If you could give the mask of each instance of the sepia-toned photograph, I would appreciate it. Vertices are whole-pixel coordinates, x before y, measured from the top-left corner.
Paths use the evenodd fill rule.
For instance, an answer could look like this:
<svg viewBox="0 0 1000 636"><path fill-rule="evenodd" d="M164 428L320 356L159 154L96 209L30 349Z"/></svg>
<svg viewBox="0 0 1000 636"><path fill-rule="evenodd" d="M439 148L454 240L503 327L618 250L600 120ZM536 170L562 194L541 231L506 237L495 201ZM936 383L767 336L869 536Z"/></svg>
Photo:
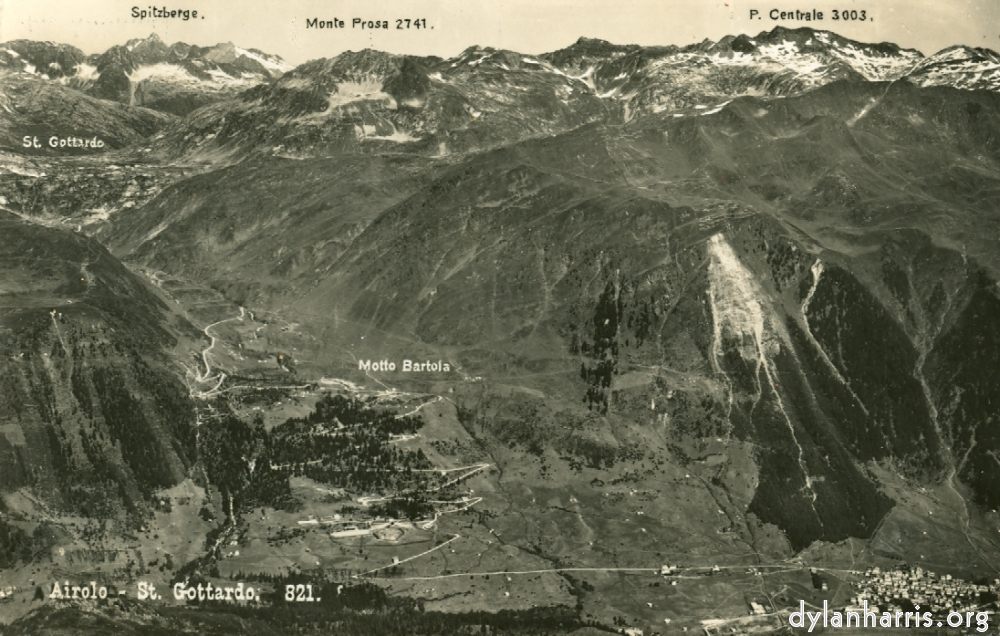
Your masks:
<svg viewBox="0 0 1000 636"><path fill-rule="evenodd" d="M396 0L360 2L193 0L141 5L118 1L0 0L0 634L7 636L628 636L996 634L1000 631L1000 81L1000 6L995 0L823 0L812 5L751 0Z"/></svg>

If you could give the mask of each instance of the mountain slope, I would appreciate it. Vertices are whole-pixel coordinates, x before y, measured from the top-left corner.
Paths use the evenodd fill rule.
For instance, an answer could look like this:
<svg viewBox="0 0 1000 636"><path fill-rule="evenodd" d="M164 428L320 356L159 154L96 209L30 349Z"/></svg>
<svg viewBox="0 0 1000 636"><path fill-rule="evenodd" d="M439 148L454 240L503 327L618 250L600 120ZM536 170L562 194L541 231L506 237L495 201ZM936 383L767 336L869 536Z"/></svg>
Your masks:
<svg viewBox="0 0 1000 636"><path fill-rule="evenodd" d="M39 75L47 79L56 79L71 78L78 75L85 75L89 72L85 64L87 57L80 49L68 45L50 42L39 42L28 40L15 40L0 44L0 67L16 71Z"/></svg>
<svg viewBox="0 0 1000 636"><path fill-rule="evenodd" d="M148 510L147 499L154 490L172 485L183 479L195 456L193 407L167 351L176 347L181 339L197 338L199 334L97 243L80 235L34 225L4 212L0 224L5 239L0 256L0 303L4 310L0 322L0 417L4 434L0 441L3 466L0 486L7 493L26 487L49 506L90 516L140 521Z"/></svg>
<svg viewBox="0 0 1000 636"><path fill-rule="evenodd" d="M0 149L12 153L56 156L97 154L135 144L165 127L174 117L149 110L108 103L85 95L71 88L23 74L0 74ZM68 139L79 139L79 146L60 144ZM96 148L87 143L95 139L103 144ZM25 136L31 146L25 147ZM55 148L50 140L56 137Z"/></svg>
<svg viewBox="0 0 1000 636"><path fill-rule="evenodd" d="M309 331L325 334L322 348L300 363L343 374L354 364L333 353L343 346L362 359L416 351L449 358L469 376L521 378L535 390L565 396L624 422L659 422L674 441L723 436L754 446L758 481L741 511L782 528L797 551L816 541L869 536L892 507L865 466L872 462L899 466L912 479L930 483L958 465L972 431L988 425L988 416L945 416L948 391L938 340L966 310L966 290L980 276L995 281L1000 263L986 228L1000 222L997 198L999 95L908 85L842 81L778 101L744 97L704 115L640 117L624 125L590 125L559 135L515 144L455 163L424 187L377 200L355 232L331 228L336 251L318 254L304 234L263 262L294 255L284 288L258 273L255 304L293 312ZM206 212L227 206L191 207L193 191L183 189L151 203L109 240L124 257L196 279L213 272L216 286L243 302L250 264L228 275L197 246L213 234ZM273 238L262 218L249 224L232 213L236 252L261 255ZM932 273L911 258L909 244L922 247L915 253L938 264L939 297L919 295ZM977 497L989 497L989 482L964 473ZM301 223L310 228L327 215L301 207ZM938 297L954 299L947 319L937 314Z"/></svg>
<svg viewBox="0 0 1000 636"><path fill-rule="evenodd" d="M476 60L492 54L471 49L453 61L404 57L366 50L303 64L273 83L248 90L235 99L198 110L150 147L153 156L194 158L220 155L240 158L249 154L274 154L284 156L325 156L356 152L415 151L425 155L441 156L496 146L519 139L563 131L607 116L604 104L593 95L574 86L574 82L516 54L502 53L509 64L481 65Z"/></svg>
<svg viewBox="0 0 1000 636"><path fill-rule="evenodd" d="M908 74L907 79L921 86L936 86L943 85L970 90L986 90L997 91L1000 87L1000 55L989 49L954 46L943 50L923 60Z"/></svg>
<svg viewBox="0 0 1000 636"><path fill-rule="evenodd" d="M335 159L297 160L263 157L183 181L169 188L148 204L120 217L98 236L121 254L129 254L133 262L167 272L179 262L187 263L185 275L224 290L242 303L275 302L275 298L296 294L300 286L307 288L328 271L355 237L385 209L420 188L443 167L422 159L403 156L358 155Z"/></svg>

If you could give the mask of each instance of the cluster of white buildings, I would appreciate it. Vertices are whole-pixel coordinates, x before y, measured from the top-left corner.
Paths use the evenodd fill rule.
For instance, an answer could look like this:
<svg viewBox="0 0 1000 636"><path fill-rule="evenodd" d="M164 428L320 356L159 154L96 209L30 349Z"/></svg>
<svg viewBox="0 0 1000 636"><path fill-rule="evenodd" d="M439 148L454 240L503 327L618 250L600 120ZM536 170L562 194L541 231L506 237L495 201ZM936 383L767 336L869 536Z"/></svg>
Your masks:
<svg viewBox="0 0 1000 636"><path fill-rule="evenodd" d="M866 599L870 605L876 605L891 612L904 609L898 606L901 599L920 607L921 612L964 611L973 611L981 608L980 594L989 592L996 593L1000 590L1000 579L995 579L991 585L979 585L947 575L940 575L922 568L884 570L874 567L866 570L864 579L855 585L858 594L852 599L852 605L860 606Z"/></svg>

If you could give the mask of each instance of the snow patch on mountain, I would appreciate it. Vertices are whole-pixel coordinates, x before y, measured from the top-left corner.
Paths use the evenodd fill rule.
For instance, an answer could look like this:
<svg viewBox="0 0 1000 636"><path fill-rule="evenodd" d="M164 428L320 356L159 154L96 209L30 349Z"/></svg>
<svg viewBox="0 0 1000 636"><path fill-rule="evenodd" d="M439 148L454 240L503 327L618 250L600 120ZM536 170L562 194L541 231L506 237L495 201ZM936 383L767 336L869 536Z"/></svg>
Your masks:
<svg viewBox="0 0 1000 636"><path fill-rule="evenodd" d="M282 61L276 61L277 58L273 58L263 56L248 50L236 46L235 50L237 54L248 58L257 62L272 72L285 73L291 70L292 66Z"/></svg>
<svg viewBox="0 0 1000 636"><path fill-rule="evenodd" d="M96 80L99 75L97 67L86 63L82 63L77 66L77 71L75 77L81 80L86 81Z"/></svg>
<svg viewBox="0 0 1000 636"><path fill-rule="evenodd" d="M823 84L830 64L820 56L814 53L802 53L795 42L785 42L780 44L760 46L756 54L734 52L730 55L717 54L709 57L712 63L722 66L758 67L762 70L777 74L790 72L810 86Z"/></svg>
<svg viewBox="0 0 1000 636"><path fill-rule="evenodd" d="M909 74L908 80L920 86L933 86L944 85L969 90L1000 90L1000 54L984 49L972 49L962 46L946 49L920 62Z"/></svg>
<svg viewBox="0 0 1000 636"><path fill-rule="evenodd" d="M405 131L399 129L394 126L392 134L382 135L377 134L376 127L367 125L362 127L360 136L367 139L382 141L388 141L398 143L406 143L420 141L420 139L411 135Z"/></svg>
<svg viewBox="0 0 1000 636"><path fill-rule="evenodd" d="M391 108L395 108L395 101L393 97L383 91L383 83L377 79L372 78L354 82L343 82L337 85L338 90L330 93L328 98L331 109L355 102L370 100L391 102Z"/></svg>
<svg viewBox="0 0 1000 636"><path fill-rule="evenodd" d="M212 78L213 83L218 85L227 87L238 86L250 86L258 83L257 76L250 74L243 74L239 77L234 77L219 69L209 69L206 71Z"/></svg>
<svg viewBox="0 0 1000 636"><path fill-rule="evenodd" d="M151 78L163 81L183 82L186 83L190 82L197 83L199 80L182 67L175 64L162 63L139 67L129 75L130 82L139 82Z"/></svg>
<svg viewBox="0 0 1000 636"><path fill-rule="evenodd" d="M374 78L370 78L358 81L345 81L336 85L336 90L330 91L327 97L328 105L325 110L306 114L294 119L302 122L324 120L335 114L339 108L361 102L369 101L382 102L383 106L391 110L396 109L397 105L395 98L384 92L382 82ZM293 78L284 82L283 86L289 87L294 86L298 87L310 85L308 81L302 78Z"/></svg>
<svg viewBox="0 0 1000 636"><path fill-rule="evenodd" d="M848 65L869 81L894 81L904 76L916 66L923 57L917 52L904 50L897 56L882 56L870 55L850 44L831 49L830 53Z"/></svg>

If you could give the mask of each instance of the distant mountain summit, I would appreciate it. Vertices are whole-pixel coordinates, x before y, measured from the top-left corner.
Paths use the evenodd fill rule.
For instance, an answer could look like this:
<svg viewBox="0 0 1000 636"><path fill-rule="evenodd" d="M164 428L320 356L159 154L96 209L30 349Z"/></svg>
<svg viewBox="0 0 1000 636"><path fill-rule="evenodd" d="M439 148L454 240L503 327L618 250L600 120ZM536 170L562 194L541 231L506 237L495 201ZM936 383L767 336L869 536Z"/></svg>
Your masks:
<svg viewBox="0 0 1000 636"><path fill-rule="evenodd" d="M910 73L907 79L921 86L932 86L945 85L970 90L1000 90L1000 54L988 49L962 46L954 46L945 49L934 55L923 59Z"/></svg>
<svg viewBox="0 0 1000 636"><path fill-rule="evenodd" d="M708 107L740 95L773 96L794 94L839 80L893 81L902 78L924 58L919 51L904 49L890 43L872 44L859 43L829 32L806 28L792 29L779 27L752 37L747 35L727 36L716 42L709 40L684 47L654 47L620 46L601 41L582 38L570 47L542 56L557 69L574 75L586 83L600 96L622 104L626 120L642 115L689 108Z"/></svg>
<svg viewBox="0 0 1000 636"><path fill-rule="evenodd" d="M0 44L0 67L15 71L41 75L53 79L57 79L74 76L80 69L80 65L86 61L87 57L80 49L68 45L49 42L39 42L27 40L16 40Z"/></svg>
<svg viewBox="0 0 1000 636"><path fill-rule="evenodd" d="M231 42L205 48L178 42L169 47L154 34L144 40L131 40L123 47L114 47L96 60L99 74L94 84L84 89L94 96L183 116L204 105L232 97L240 91L276 78L291 68L278 57L237 47Z"/></svg>
<svg viewBox="0 0 1000 636"><path fill-rule="evenodd" d="M279 57L254 49L243 49L229 42L210 47L201 47L180 42L168 46L155 33L146 38L129 40L124 46L116 45L104 53L87 56L74 47L61 44L21 40L0 44L0 68L61 82L95 97L133 106L142 106L167 113L182 116L206 104L233 97L238 92L278 77L292 68Z"/></svg>

